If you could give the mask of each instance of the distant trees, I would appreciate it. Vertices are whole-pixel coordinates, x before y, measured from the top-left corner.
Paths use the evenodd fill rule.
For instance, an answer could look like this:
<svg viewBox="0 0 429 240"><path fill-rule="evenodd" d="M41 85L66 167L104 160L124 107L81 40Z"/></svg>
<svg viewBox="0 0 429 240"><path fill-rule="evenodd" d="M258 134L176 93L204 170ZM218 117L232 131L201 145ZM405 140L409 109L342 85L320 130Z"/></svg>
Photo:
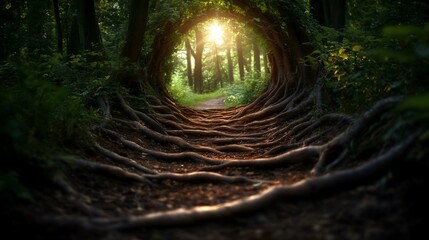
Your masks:
<svg viewBox="0 0 429 240"><path fill-rule="evenodd" d="M196 93L209 92L225 86L226 83L233 84L236 78L243 82L247 76L254 78L260 78L263 68L265 73L269 73L267 61L266 50L262 46L264 45L255 34L236 22L232 22L230 26L228 20L221 20L224 33L217 33L223 36L222 40L210 39L217 36L211 36L210 27L211 21L201 23L188 31L190 32L183 37L183 49L178 51L186 54L186 73L182 75L187 77L187 85ZM178 63L185 61L183 53ZM261 58L265 60L264 65L262 65Z"/></svg>
<svg viewBox="0 0 429 240"><path fill-rule="evenodd" d="M71 27L68 41L68 45L67 52L70 54L76 54L81 52L85 50L98 50L101 48L102 40L99 26L95 11L95 6L93 0L73 0L73 15Z"/></svg>
<svg viewBox="0 0 429 240"><path fill-rule="evenodd" d="M244 61L243 52L242 39L240 35L239 34L236 38L236 45L237 59L239 72L240 80L243 81L244 81Z"/></svg>
<svg viewBox="0 0 429 240"><path fill-rule="evenodd" d="M192 57L195 56L195 53L194 53L188 36L186 36L185 39L186 56L187 64L187 72L188 84L191 88L192 89L194 85L193 77L192 62Z"/></svg>
<svg viewBox="0 0 429 240"><path fill-rule="evenodd" d="M310 0L310 6L311 6L310 10L314 18L318 21L320 25L330 27L337 29L342 29L345 27L346 11L346 0Z"/></svg>
<svg viewBox="0 0 429 240"><path fill-rule="evenodd" d="M139 59L141 50L143 46L143 41L146 29L146 25L148 21L149 0L132 0L131 3L128 25L127 37L126 38L125 45L122 50L121 56L127 59L131 62L135 62Z"/></svg>
<svg viewBox="0 0 429 240"><path fill-rule="evenodd" d="M202 93L203 89L203 72L202 67L203 69L203 63L202 61L205 42L203 34L200 30L196 29L195 32L195 36L196 48L194 57L195 61L194 76L194 91L197 93Z"/></svg>

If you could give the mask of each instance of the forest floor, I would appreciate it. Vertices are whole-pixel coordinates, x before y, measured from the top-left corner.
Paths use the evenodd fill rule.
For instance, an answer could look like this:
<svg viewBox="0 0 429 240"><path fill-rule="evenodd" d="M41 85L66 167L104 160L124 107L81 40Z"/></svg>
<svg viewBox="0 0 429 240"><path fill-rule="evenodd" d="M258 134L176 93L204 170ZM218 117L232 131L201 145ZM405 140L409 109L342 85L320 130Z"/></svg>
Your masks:
<svg viewBox="0 0 429 240"><path fill-rule="evenodd" d="M181 223L151 226L136 226L129 229L86 229L85 224L75 224L60 217L101 216L107 218L125 218L129 216L141 216L183 208L189 209L195 206L216 206L256 195L274 186L296 183L309 177L314 162L308 161L271 167L229 167L212 171L227 176L242 176L254 180L250 182L243 181L219 182L207 180L187 181L180 181L169 179L155 179L149 184L121 174L115 177L101 169L91 168L78 169L74 166L65 166L66 170L64 178L74 190L71 197L48 189L33 194L33 201L2 203L1 210L2 229L11 233L14 238L27 237L34 239L184 239L192 240L207 239L363 239L426 239L427 231L423 231L427 218L429 198L426 193L429 176L421 169L411 164L401 164L393 169L384 177L376 182L347 191L310 198L293 200L285 198L257 210L224 218L216 218L198 221L190 224ZM111 136L100 134L94 140L101 146L120 155L134 160L141 165L158 173L192 173L210 165L200 162L176 160L167 160L124 147L125 143ZM144 136L125 125L118 122L109 127L120 135L146 149L150 149L165 153L181 152L178 146L159 142ZM251 151L215 153L205 152L205 156L221 159L256 159L264 155L271 148L260 146ZM93 162L117 166L129 173L140 174L135 168L123 166L93 149L82 149L78 154L81 158ZM219 138L190 133L181 135L188 142L196 146L214 146L213 141ZM196 112L213 121L232 110L201 110ZM314 144L325 142L342 129L333 125L324 127L336 129L319 140ZM222 98L218 98L199 107L210 108L219 108ZM47 224L43 216L59 216L61 221ZM245 128L240 134L251 136L258 133L250 128ZM78 206L77 202L85 204L84 208ZM131 222L133 218L127 218L124 222ZM186 116L191 119L197 116Z"/></svg>
<svg viewBox="0 0 429 240"><path fill-rule="evenodd" d="M228 97L224 96L220 96L222 97L213 98L215 99L210 99L196 106L195 109L201 110L214 109L222 109L225 107L224 100Z"/></svg>

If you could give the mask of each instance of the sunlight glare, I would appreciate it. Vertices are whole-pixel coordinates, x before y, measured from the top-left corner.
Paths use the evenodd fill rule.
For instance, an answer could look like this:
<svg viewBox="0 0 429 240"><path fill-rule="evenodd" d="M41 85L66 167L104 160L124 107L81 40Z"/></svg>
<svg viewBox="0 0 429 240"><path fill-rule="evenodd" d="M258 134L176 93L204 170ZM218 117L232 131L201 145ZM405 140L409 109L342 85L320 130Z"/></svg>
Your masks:
<svg viewBox="0 0 429 240"><path fill-rule="evenodd" d="M224 36L224 31L222 27L220 26L218 22L215 22L211 24L209 28L209 39L215 43L217 45L222 45L224 42L223 38Z"/></svg>

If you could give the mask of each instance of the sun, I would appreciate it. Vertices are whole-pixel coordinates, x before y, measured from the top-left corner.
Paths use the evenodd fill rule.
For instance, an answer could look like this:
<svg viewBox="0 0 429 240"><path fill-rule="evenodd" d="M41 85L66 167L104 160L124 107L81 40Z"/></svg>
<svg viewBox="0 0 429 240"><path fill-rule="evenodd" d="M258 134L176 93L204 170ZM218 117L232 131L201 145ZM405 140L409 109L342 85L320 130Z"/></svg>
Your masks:
<svg viewBox="0 0 429 240"><path fill-rule="evenodd" d="M221 25L216 21L209 26L209 40L213 42L217 45L222 45L224 42L224 31Z"/></svg>

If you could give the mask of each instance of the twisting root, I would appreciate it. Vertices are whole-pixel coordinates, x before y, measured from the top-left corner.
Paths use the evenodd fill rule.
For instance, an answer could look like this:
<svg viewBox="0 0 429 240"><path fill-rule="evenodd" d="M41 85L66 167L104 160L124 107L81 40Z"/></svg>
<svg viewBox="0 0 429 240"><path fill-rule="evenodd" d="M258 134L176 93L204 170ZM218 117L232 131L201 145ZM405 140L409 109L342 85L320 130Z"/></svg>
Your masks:
<svg viewBox="0 0 429 240"><path fill-rule="evenodd" d="M94 142L94 147L101 153L106 156L110 159L119 163L130 166L141 172L145 173L156 174L157 172L151 169L145 167L141 165L135 161L131 159L121 156L118 154L102 147L99 145L95 143Z"/></svg>
<svg viewBox="0 0 429 240"><path fill-rule="evenodd" d="M125 147L139 151L142 153L152 156L161 160L178 161L188 161L192 160L192 161L214 165L220 164L224 162L224 160L215 159L203 156L194 152L169 153L157 151L144 148L136 143L125 139L117 133L111 130L105 129L99 129L106 133L110 136L121 142Z"/></svg>
<svg viewBox="0 0 429 240"><path fill-rule="evenodd" d="M117 178L136 181L137 182L147 183L148 184L153 185L152 183L140 175L126 171L118 167L113 166L105 164L93 162L86 160L70 157L66 158L63 158L63 160L71 163L73 167L77 167L86 169L90 169L92 171L111 176Z"/></svg>
<svg viewBox="0 0 429 240"><path fill-rule="evenodd" d="M120 121L125 123L137 130L141 133L148 137L161 143L175 144L176 145L184 149L215 153L220 154L222 153L220 151L210 147L195 145L189 143L179 137L173 136L164 135L157 132L153 131L137 122L137 121L130 122L117 119L117 121Z"/></svg>
<svg viewBox="0 0 429 240"><path fill-rule="evenodd" d="M90 202L90 199L86 196L78 192L65 180L63 175L58 173L54 175L53 179L53 183L55 184L66 194L70 201L74 201L72 202L83 212L91 216L104 217L109 215L103 211L102 210L88 204L86 203Z"/></svg>
<svg viewBox="0 0 429 240"><path fill-rule="evenodd" d="M322 152L319 160L311 172L312 174L317 175L323 174L327 165L333 161L337 164L344 161L348 154L350 146L351 141L362 132L367 128L381 116L385 111L398 103L403 97L392 97L385 99L381 100L374 105L371 109L364 113L352 127L347 131L341 134L326 144L325 148Z"/></svg>
<svg viewBox="0 0 429 240"><path fill-rule="evenodd" d="M226 163L220 164L220 165L202 168L201 170L207 171L211 171L220 170L229 167L261 167L276 166L284 164L288 164L307 161L309 160L313 160L318 157L323 147L324 146L309 146L291 151L275 157L269 158L259 158L252 160L230 160Z"/></svg>
<svg viewBox="0 0 429 240"><path fill-rule="evenodd" d="M213 206L201 206L185 209L184 208L168 211L157 212L144 215L123 217L124 218L95 218L73 217L69 216L63 217L44 217L40 220L46 224L53 224L63 226L73 226L95 230L122 230L133 229L152 226L174 226L198 223L204 221L237 216L244 213L253 212L271 205L273 203L280 200L287 201L301 199L312 198L354 188L361 185L370 183L385 174L395 162L406 156L407 150L415 140L415 136L411 136L382 155L356 168L349 169L335 172L331 174L307 179L292 185L283 185L271 187L259 194L242 199Z"/></svg>
<svg viewBox="0 0 429 240"><path fill-rule="evenodd" d="M256 180L241 176L235 177L227 176L215 173L207 172L193 172L188 174L168 173L162 173L155 175L145 175L143 176L149 179L166 180L166 179L178 181L191 182L200 182L205 181L216 182L239 183L266 183L271 181L261 180Z"/></svg>

